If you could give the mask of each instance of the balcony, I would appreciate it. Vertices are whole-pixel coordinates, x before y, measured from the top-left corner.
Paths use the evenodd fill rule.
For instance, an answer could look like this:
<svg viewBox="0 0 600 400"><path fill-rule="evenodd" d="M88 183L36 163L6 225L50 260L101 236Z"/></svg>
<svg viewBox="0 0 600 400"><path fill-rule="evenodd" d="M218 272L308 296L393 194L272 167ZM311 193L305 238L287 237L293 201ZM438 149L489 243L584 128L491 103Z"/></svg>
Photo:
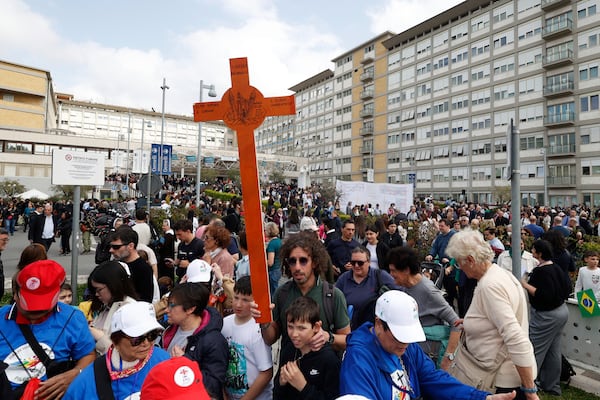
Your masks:
<svg viewBox="0 0 600 400"><path fill-rule="evenodd" d="M573 33L573 23L571 19L564 19L566 20L556 22L548 25L544 26L542 34L542 38L546 40L552 40L564 35Z"/></svg>
<svg viewBox="0 0 600 400"><path fill-rule="evenodd" d="M542 0L541 3L541 9L545 11L550 11L555 9L564 5L570 4L570 0Z"/></svg>
<svg viewBox="0 0 600 400"><path fill-rule="evenodd" d="M362 136L369 136L374 134L374 127L372 126L365 126L361 128L360 127L359 134Z"/></svg>
<svg viewBox="0 0 600 400"><path fill-rule="evenodd" d="M556 127L573 125L575 122L575 112L562 112L564 113L549 115L544 117L544 125L547 127Z"/></svg>
<svg viewBox="0 0 600 400"><path fill-rule="evenodd" d="M577 178L576 176L548 176L547 179L547 185L550 187L574 187L576 186Z"/></svg>
<svg viewBox="0 0 600 400"><path fill-rule="evenodd" d="M359 148L360 152L360 153L364 155L365 154L372 154L373 150L373 145L371 144L365 144Z"/></svg>
<svg viewBox="0 0 600 400"><path fill-rule="evenodd" d="M374 71L364 71L360 76L360 80L363 82L370 81L374 79Z"/></svg>
<svg viewBox="0 0 600 400"><path fill-rule="evenodd" d="M576 151L576 144L567 144L563 145L552 145L548 147L548 152L547 156L550 157L573 156L575 155Z"/></svg>
<svg viewBox="0 0 600 400"><path fill-rule="evenodd" d="M573 63L573 51L569 49L565 49L554 53L549 55L548 54L544 55L542 67L545 69L555 68Z"/></svg>
<svg viewBox="0 0 600 400"><path fill-rule="evenodd" d="M370 107L368 108L363 108L360 112L359 114L361 118L372 117L374 114L374 109Z"/></svg>
<svg viewBox="0 0 600 400"><path fill-rule="evenodd" d="M544 86L543 91L543 95L547 98L552 98L561 96L569 94L573 94L574 90L574 81L568 81L559 84L551 85Z"/></svg>
<svg viewBox="0 0 600 400"><path fill-rule="evenodd" d="M369 51L371 52L365 53L363 59L360 61L362 65L366 64L371 63L374 61L374 51Z"/></svg>
<svg viewBox="0 0 600 400"><path fill-rule="evenodd" d="M360 94L360 99L363 100L367 100L373 98L374 94L374 90L372 89L365 89L367 90L363 90Z"/></svg>

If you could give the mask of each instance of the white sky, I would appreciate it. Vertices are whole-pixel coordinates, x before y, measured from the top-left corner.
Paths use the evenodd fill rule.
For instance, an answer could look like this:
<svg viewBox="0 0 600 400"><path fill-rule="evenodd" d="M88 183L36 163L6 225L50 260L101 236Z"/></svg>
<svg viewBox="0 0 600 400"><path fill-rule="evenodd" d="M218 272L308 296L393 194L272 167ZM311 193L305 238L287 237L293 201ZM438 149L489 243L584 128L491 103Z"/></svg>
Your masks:
<svg viewBox="0 0 600 400"><path fill-rule="evenodd" d="M164 76L170 89L166 93L165 112L192 116L192 104L198 101L200 79L215 84L218 98L230 87L229 58L248 57L251 84L267 96L280 96L292 94L288 88L328 68L333 69L332 59L387 30L399 33L461 2L457 0L213 0L76 0L3 0L0 15L0 59L50 71L55 91L72 94L78 99L136 108L161 110L162 92L160 88ZM205 90L204 101L209 100Z"/></svg>

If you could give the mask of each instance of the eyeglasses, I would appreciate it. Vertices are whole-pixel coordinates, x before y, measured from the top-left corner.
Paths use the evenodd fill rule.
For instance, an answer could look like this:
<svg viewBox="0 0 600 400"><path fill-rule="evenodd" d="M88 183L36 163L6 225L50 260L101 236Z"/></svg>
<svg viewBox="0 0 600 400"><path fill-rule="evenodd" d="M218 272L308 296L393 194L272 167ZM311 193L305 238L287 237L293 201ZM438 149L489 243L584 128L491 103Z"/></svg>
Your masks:
<svg viewBox="0 0 600 400"><path fill-rule="evenodd" d="M359 265L357 266L362 267L368 261L358 260L350 260L349 263L354 266Z"/></svg>
<svg viewBox="0 0 600 400"><path fill-rule="evenodd" d="M136 337L128 337L130 343L132 347L136 347L141 345L145 340L147 340L151 343L155 341L160 335L159 331L154 330L154 331L149 332L144 335Z"/></svg>
<svg viewBox="0 0 600 400"><path fill-rule="evenodd" d="M121 244L110 244L110 248L114 250L117 250L121 248L122 247L127 245L127 243L123 243Z"/></svg>
<svg viewBox="0 0 600 400"><path fill-rule="evenodd" d="M298 263L302 266L306 266L309 260L309 258L307 257L298 257L300 258L293 257L289 257L287 260L287 264L290 266L296 265Z"/></svg>
<svg viewBox="0 0 600 400"><path fill-rule="evenodd" d="M95 290L94 290L96 295L100 294L102 291L103 290L107 288L106 284L105 286L99 288L95 288Z"/></svg>
<svg viewBox="0 0 600 400"><path fill-rule="evenodd" d="M180 305L182 304L173 303L171 302L169 303L168 304L168 308L171 309Z"/></svg>
<svg viewBox="0 0 600 400"><path fill-rule="evenodd" d="M206 235L202 238L206 241L207 240L214 240L214 237L206 236Z"/></svg>

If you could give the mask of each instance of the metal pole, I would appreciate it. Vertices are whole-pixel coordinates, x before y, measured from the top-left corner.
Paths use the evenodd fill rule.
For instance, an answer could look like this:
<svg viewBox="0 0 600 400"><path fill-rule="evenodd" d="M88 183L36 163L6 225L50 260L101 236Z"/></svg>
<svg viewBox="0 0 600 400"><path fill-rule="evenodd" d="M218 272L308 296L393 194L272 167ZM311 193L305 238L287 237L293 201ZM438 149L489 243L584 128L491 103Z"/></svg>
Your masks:
<svg viewBox="0 0 600 400"><path fill-rule="evenodd" d="M130 148L131 130L132 132L131 123L131 112L128 112L128 131L127 144L126 165L126 178L125 185L127 188L127 197L129 197L129 164Z"/></svg>
<svg viewBox="0 0 600 400"><path fill-rule="evenodd" d="M162 191L162 186L163 156L164 158L163 151L164 140L165 118L165 96L166 90L170 88L166 84L166 78L163 78L163 83L161 87L162 91L162 105L161 128L161 136L160 149L159 160L158 164L161 181L161 189Z"/></svg>
<svg viewBox="0 0 600 400"><path fill-rule="evenodd" d="M509 156L511 157L511 199L512 233L511 237L512 259L512 268L513 274L517 279L521 279L521 220L520 216L521 204L520 181L519 136L519 132L513 124L513 118L510 122L511 132L511 152Z"/></svg>
<svg viewBox="0 0 600 400"><path fill-rule="evenodd" d="M77 294L78 263L79 247L79 237L81 236L80 225L80 203L81 205L80 185L74 186L73 199L72 229L71 246L72 251L71 254L71 284L74 289L73 305L77 305L79 301Z"/></svg>
<svg viewBox="0 0 600 400"><path fill-rule="evenodd" d="M543 149L544 159L544 205L549 207L550 205L549 199L548 196L548 168L547 157L548 147L544 147Z"/></svg>
<svg viewBox="0 0 600 400"><path fill-rule="evenodd" d="M201 181L201 165L202 159L201 152L202 148L201 144L202 132L202 124L200 121L198 124L198 135L197 152L197 156L196 160L197 164L196 179L196 208L199 209L200 205ZM200 84L199 101L202 102L203 100L203 80L200 80Z"/></svg>

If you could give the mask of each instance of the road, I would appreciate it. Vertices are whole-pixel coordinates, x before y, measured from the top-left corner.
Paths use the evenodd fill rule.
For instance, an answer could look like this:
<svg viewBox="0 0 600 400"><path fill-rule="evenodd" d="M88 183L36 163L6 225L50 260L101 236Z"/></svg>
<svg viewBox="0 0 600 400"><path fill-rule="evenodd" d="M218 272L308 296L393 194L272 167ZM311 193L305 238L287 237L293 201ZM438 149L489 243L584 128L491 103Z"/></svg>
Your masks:
<svg viewBox="0 0 600 400"><path fill-rule="evenodd" d="M23 232L22 227L17 227L14 236L9 236L10 240L4 252L2 252L1 257L4 266L5 278L5 288L10 290L12 277L16 271L16 268L19 261L21 252L29 243L27 237L27 233ZM77 266L78 268L78 283L85 283L89 274L96 265L94 260L96 243L92 235L92 252L84 255L79 254ZM50 247L48 254L48 258L57 262L63 266L66 272L68 282L71 276L71 255L63 256L59 254L60 248L60 238ZM80 239L79 252L83 251Z"/></svg>

